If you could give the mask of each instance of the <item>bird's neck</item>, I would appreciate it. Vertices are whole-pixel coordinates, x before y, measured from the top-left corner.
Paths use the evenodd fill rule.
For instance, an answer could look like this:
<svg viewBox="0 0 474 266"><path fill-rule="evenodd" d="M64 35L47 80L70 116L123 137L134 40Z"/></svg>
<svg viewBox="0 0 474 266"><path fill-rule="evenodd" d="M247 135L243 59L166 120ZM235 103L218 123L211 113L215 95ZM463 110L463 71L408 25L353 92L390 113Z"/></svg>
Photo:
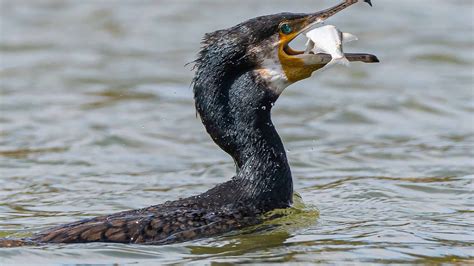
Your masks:
<svg viewBox="0 0 474 266"><path fill-rule="evenodd" d="M236 177L231 181L234 185L232 193L235 199L242 202L256 205L261 209L267 210L278 208L288 207L291 203L293 190L291 173L283 144L271 120L271 109L278 96L262 84L257 82L251 71L228 76L227 79L208 77L204 83L195 79L194 90L197 110L208 132L216 143L233 158L236 164L237 172Z"/></svg>

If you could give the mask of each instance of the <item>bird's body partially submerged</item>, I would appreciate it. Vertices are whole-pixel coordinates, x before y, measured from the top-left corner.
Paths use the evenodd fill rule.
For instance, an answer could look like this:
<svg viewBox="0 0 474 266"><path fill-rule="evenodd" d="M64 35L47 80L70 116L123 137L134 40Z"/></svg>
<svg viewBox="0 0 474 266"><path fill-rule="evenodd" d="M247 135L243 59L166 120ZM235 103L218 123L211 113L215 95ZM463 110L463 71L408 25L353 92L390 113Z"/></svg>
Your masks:
<svg viewBox="0 0 474 266"><path fill-rule="evenodd" d="M159 244L178 242L219 234L262 222L262 213L278 208L286 208L291 205L293 190L291 173L283 144L271 120L271 109L283 90L290 84L310 76L315 71L323 67L331 60L331 56L320 54L308 54L292 50L288 44L295 38L320 22L357 1L347 1L331 9L311 14L299 14L285 13L254 18L228 29L206 34L203 41L203 47L196 62L196 74L193 81L196 109L202 121L215 143L231 156L235 161L237 173L230 181L219 185L202 194L138 210L128 211L67 224L39 233L26 240L0 240L0 246L17 246L27 244L105 242ZM347 56L350 61L376 62L376 58L371 55L357 54Z"/></svg>

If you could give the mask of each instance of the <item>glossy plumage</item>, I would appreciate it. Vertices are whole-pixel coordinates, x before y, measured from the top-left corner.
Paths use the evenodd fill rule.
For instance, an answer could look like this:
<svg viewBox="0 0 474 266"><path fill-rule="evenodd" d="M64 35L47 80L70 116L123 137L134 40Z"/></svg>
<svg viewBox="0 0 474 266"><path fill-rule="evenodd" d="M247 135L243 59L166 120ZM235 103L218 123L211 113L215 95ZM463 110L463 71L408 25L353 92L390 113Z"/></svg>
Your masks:
<svg viewBox="0 0 474 266"><path fill-rule="evenodd" d="M215 235L258 223L254 210L246 210L246 208L211 208L199 204L191 199L187 199L154 206L138 210L128 211L107 216L98 217L69 224L48 230L32 238L31 241L38 243L75 243L98 242L132 243L149 244L166 244L191 240L196 238Z"/></svg>
<svg viewBox="0 0 474 266"><path fill-rule="evenodd" d="M293 188L291 172L283 144L271 120L271 110L281 92L266 74L273 74L274 68L284 72L279 56L284 53L288 42L297 35L282 36L279 29L281 23L291 21L301 32L315 21L334 14L357 1L347 1L327 11L310 14L298 14L284 13L254 18L228 29L218 31L205 35L202 48L196 61L196 73L193 83L194 97L197 111L206 129L216 144L232 157L236 166L236 174L231 180L217 186L202 194L137 210L127 211L66 224L38 233L27 239L19 240L0 240L0 246L17 246L34 244L104 242L152 244L165 244L179 242L216 235L263 222L262 214L273 209L290 207L292 203ZM309 66L312 72L324 66L323 61L329 62L326 55L307 55L319 62ZM298 59L292 63L304 68L304 62ZM270 77L285 78L286 74L282 72ZM285 54L287 59L294 55ZM290 81L275 84L280 85Z"/></svg>

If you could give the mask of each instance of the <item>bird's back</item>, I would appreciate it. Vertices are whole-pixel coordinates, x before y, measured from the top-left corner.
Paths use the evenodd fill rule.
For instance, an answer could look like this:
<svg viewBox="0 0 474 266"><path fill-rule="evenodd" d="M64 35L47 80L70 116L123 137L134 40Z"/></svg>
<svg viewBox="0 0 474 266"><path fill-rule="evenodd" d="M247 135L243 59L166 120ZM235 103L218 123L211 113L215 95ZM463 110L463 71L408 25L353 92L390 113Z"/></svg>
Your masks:
<svg viewBox="0 0 474 266"><path fill-rule="evenodd" d="M10 240L6 239L0 240L0 247L5 247L52 243L76 243L103 242L149 244L167 244L186 241L220 234L247 226L259 223L260 219L255 210L242 205L224 206L217 206L199 201L192 197L141 209L117 213L111 215L97 217L55 227L24 240Z"/></svg>

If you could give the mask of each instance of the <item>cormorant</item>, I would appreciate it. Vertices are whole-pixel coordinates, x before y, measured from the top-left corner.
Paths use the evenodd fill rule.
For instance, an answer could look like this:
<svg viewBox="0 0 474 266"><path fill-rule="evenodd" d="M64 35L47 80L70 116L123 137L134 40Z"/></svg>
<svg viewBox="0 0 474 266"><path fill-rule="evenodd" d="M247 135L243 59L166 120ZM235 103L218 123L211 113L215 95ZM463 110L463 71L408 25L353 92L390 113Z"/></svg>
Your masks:
<svg viewBox="0 0 474 266"><path fill-rule="evenodd" d="M204 36L201 50L195 63L196 70L193 87L196 110L206 129L216 144L234 159L236 166L236 174L231 180L221 184L199 195L137 210L127 211L66 224L38 233L27 239L18 240L8 239L0 240L0 246L17 246L34 244L104 242L153 244L165 244L190 240L219 234L263 222L262 214L271 210L291 207L293 191L292 176L283 144L271 120L271 109L284 89L293 83L311 76L313 72L325 66L331 59L330 55L299 52L290 48L289 43L299 35L311 29L324 20L358 1L347 0L340 4L320 12L307 14L283 13L254 18L230 28L209 33ZM349 61L379 62L375 56L368 54L345 54Z"/></svg>

